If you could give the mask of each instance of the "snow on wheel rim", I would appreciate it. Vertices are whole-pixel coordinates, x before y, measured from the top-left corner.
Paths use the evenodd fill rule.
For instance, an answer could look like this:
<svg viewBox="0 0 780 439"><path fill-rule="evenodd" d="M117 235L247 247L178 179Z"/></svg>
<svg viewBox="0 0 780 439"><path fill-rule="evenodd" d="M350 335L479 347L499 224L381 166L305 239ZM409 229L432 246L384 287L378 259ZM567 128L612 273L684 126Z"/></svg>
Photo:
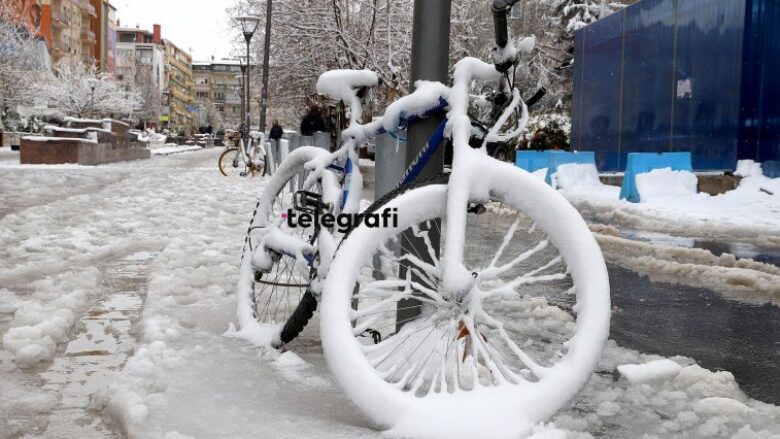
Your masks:
<svg viewBox="0 0 780 439"><path fill-rule="evenodd" d="M490 180L484 183L493 193L526 214L544 231L560 253L576 286L577 314L574 332L560 360L545 368L537 380L485 387L477 385L469 391L430 393L422 397L401 390L381 377L369 361L360 342L353 334L351 296L358 274L355 270L371 255L375 245L422 219L440 217L445 210L447 186L428 186L402 195L386 206L399 208L399 227L380 229L357 228L343 244L326 279L321 306L321 331L324 350L331 369L344 390L352 400L366 415L380 426L401 434L413 432L441 436L441 431L456 432L460 435L489 434L493 437L518 435L534 424L547 419L576 395L594 370L609 332L610 304L607 271L599 247L585 223L573 207L554 190L529 174L510 165L503 164L477 174L487 176Z"/></svg>

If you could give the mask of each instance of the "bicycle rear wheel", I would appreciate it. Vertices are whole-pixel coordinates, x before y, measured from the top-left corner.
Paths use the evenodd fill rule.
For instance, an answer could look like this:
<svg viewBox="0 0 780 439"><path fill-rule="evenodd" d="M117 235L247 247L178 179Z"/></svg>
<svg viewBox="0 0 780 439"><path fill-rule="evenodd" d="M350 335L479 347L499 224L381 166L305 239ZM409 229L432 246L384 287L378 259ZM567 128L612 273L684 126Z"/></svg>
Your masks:
<svg viewBox="0 0 780 439"><path fill-rule="evenodd" d="M316 309L316 300L308 291L310 276L297 268L295 260L288 256L274 254L274 264L269 268L258 272L252 265L252 252L258 249L260 242L256 236L262 234L262 229L270 227L293 207L293 196L296 191L301 190L308 173L304 168L305 163L328 154L323 149L309 147L302 147L297 149L281 164L267 184L252 216L247 233L241 264L238 297L238 312L239 324L243 333L254 332L249 338L256 344L279 346L295 339L305 327ZM308 242L316 247L316 235L313 227L289 227L286 222L281 222L280 231L294 238ZM307 191L321 194L321 186L317 183Z"/></svg>
<svg viewBox="0 0 780 439"><path fill-rule="evenodd" d="M552 414L574 397L591 375L609 332L609 285L603 257L588 228L577 212L555 191L528 174L509 165L499 164L483 174L482 189L489 187L489 199L472 196L465 233L464 265L475 274L466 296L454 296L442 288L443 261L431 232L435 230L444 240L449 225L445 214L448 186L434 185L411 191L388 203L386 207L398 209L398 227L378 228L359 227L342 243L326 280L321 306L321 334L326 357L335 376L353 402L374 422L393 431L394 435L446 436L449 431L465 437L517 437Z"/></svg>

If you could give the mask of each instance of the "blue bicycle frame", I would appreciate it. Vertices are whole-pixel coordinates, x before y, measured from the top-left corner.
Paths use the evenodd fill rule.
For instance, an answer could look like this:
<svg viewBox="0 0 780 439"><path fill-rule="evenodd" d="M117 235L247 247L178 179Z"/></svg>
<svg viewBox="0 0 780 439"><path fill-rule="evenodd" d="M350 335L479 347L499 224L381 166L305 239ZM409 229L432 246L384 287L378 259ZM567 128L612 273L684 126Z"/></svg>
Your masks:
<svg viewBox="0 0 780 439"><path fill-rule="evenodd" d="M447 120L445 118L437 127L408 167L395 187L400 188L408 185L414 182L443 142ZM340 206L343 209L346 204L349 194L349 183L354 167L352 162L348 157L344 168L332 165L328 168L336 170L343 171L345 176L345 183L343 187ZM443 110L449 105L446 100L440 98L438 106L428 111L423 116L412 116L406 119L402 114L400 126L407 127L422 119L426 118L433 114ZM380 128L376 135L387 133L387 131Z"/></svg>

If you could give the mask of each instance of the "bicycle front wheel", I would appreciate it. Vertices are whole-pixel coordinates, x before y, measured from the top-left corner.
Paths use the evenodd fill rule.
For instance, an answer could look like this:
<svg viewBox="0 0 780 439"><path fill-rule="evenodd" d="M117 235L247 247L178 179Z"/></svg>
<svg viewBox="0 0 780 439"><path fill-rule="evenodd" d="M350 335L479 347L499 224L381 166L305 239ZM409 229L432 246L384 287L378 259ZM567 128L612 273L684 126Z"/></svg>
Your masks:
<svg viewBox="0 0 780 439"><path fill-rule="evenodd" d="M237 148L228 148L221 154L218 162L220 173L224 176L236 176L243 172L245 168L244 164L240 156Z"/></svg>
<svg viewBox="0 0 780 439"><path fill-rule="evenodd" d="M321 333L324 350L332 372L353 402L374 422L398 435L485 437L516 437L553 414L578 393L595 368L609 331L610 301L606 267L598 245L580 215L558 193L529 174L502 163L486 175L489 199L472 196L466 225L449 225L446 217L447 185L431 185L405 193L385 206L397 209L398 221L396 227L355 229L341 246L327 278L321 304ZM464 265L473 273L473 285L466 286L467 295L452 294L441 287L445 264L439 255L449 227L465 227Z"/></svg>

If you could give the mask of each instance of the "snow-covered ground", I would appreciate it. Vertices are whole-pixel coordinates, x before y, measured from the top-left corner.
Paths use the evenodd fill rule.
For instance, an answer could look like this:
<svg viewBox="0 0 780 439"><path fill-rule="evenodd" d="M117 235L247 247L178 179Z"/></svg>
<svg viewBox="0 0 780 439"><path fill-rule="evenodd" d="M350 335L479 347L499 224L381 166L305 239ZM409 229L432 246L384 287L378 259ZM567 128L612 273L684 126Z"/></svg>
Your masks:
<svg viewBox="0 0 780 439"><path fill-rule="evenodd" d="M0 437L61 437L62 423L104 416L111 425L99 437L163 438L380 437L345 398L328 371L319 344L316 321L286 353L259 349L239 340L223 336L234 317L238 263L247 222L263 183L261 179L226 179L216 169L221 148L96 167L12 167L17 154L0 148L0 337ZM745 397L729 372L711 372L682 357L670 358L678 367L666 362L634 367L628 379L615 370L622 364L641 365L662 358L624 349L610 341L598 371L573 404L551 420L571 438L780 438L780 408ZM83 318L104 305L107 293L133 287L145 303L133 329L137 345L107 370L106 379L84 389L90 403L67 405L68 383L56 379L67 346L90 328ZM538 299L523 304L528 323L550 331L569 325L567 314ZM126 288L112 288L112 266L130 263L145 279ZM122 329L108 327L103 345L121 346ZM55 416L63 407L76 412L72 417ZM619 201L604 200L624 210Z"/></svg>
<svg viewBox="0 0 780 439"><path fill-rule="evenodd" d="M583 169L584 165L563 165L564 171L559 179L564 181L564 185L559 185L560 190L581 212L585 217L601 223L642 230L669 233L683 236L712 237L750 241L780 246L780 179L769 179L757 174L755 170L745 177L738 188L724 194L713 196L703 193L692 193L689 180L682 181L676 173L658 171L654 174L643 174L644 179L636 184L647 183L647 197L640 203L633 203L619 199L620 188L602 184L593 178L592 172Z"/></svg>

